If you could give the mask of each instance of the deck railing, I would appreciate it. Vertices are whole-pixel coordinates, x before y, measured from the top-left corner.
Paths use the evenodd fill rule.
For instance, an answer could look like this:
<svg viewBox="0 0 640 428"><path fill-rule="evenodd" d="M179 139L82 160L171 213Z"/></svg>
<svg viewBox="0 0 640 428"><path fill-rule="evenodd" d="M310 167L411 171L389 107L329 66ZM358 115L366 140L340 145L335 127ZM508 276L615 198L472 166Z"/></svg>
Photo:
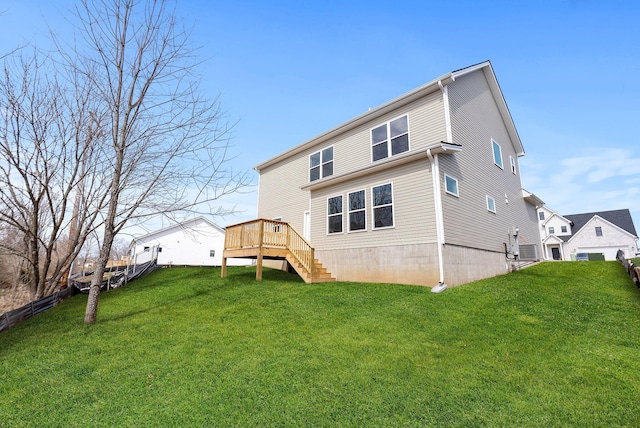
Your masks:
<svg viewBox="0 0 640 428"><path fill-rule="evenodd" d="M227 227L225 235L225 250L255 249L264 248L285 248L301 263L308 272L313 276L314 272L314 248L292 227L288 223L276 220L262 219L259 219L241 223Z"/></svg>

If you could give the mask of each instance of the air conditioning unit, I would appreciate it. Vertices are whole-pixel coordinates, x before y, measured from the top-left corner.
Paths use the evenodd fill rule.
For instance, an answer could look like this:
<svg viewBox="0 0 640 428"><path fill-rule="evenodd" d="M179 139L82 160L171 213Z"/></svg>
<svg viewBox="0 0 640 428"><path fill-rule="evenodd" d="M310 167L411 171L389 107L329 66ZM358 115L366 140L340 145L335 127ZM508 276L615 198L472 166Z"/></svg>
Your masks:
<svg viewBox="0 0 640 428"><path fill-rule="evenodd" d="M540 260L538 249L538 244L519 244L519 260L526 261L536 261Z"/></svg>

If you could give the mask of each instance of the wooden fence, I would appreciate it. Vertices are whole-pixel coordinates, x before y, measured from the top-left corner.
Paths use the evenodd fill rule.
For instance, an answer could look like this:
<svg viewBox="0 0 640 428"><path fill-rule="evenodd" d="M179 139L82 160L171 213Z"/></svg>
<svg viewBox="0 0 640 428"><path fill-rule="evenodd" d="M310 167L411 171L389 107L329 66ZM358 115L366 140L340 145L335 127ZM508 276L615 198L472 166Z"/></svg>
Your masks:
<svg viewBox="0 0 640 428"><path fill-rule="evenodd" d="M625 268L635 285L640 288L640 266L635 265L633 262L626 259L622 250L619 250L617 253L616 258Z"/></svg>

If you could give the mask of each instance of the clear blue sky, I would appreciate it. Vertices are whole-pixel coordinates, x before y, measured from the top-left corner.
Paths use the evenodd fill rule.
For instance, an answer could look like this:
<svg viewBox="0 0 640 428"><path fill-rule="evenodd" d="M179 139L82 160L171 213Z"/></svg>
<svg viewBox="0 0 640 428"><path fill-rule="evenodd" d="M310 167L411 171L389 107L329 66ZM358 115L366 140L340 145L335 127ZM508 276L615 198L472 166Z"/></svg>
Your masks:
<svg viewBox="0 0 640 428"><path fill-rule="evenodd" d="M520 161L523 187L539 196L548 206L562 214L629 208L640 233L640 78L640 1L559 0L555 1L459 1L455 2L403 1L204 1L188 0L177 7L187 22L195 22L194 43L201 46L203 86L214 96L220 93L223 104L232 119L239 119L234 138L237 168L249 168L441 75L486 60L491 60L527 154ZM64 35L68 30L63 15L73 2L69 0L24 0L17 2L0 1L0 54L23 42L40 43L47 24ZM236 199L247 211L242 215L220 221L221 225L255 217L256 195Z"/></svg>

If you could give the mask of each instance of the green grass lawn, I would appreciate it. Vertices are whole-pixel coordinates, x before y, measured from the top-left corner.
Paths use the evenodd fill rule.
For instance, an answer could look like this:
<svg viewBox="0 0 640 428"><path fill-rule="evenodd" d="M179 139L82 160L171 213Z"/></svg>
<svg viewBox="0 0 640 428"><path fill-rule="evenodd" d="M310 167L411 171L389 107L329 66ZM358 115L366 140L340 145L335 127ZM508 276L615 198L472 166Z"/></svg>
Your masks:
<svg viewBox="0 0 640 428"><path fill-rule="evenodd" d="M5 332L0 334L0 426L401 426L572 426L581 427L640 426L640 293L617 262L545 263L514 273L433 294L425 287L341 282L306 286L297 276L267 269L261 283L255 281L253 268L232 268L224 281L216 268L176 268L157 271L125 288L102 294L97 325L82 324L86 295L79 295Z"/></svg>

